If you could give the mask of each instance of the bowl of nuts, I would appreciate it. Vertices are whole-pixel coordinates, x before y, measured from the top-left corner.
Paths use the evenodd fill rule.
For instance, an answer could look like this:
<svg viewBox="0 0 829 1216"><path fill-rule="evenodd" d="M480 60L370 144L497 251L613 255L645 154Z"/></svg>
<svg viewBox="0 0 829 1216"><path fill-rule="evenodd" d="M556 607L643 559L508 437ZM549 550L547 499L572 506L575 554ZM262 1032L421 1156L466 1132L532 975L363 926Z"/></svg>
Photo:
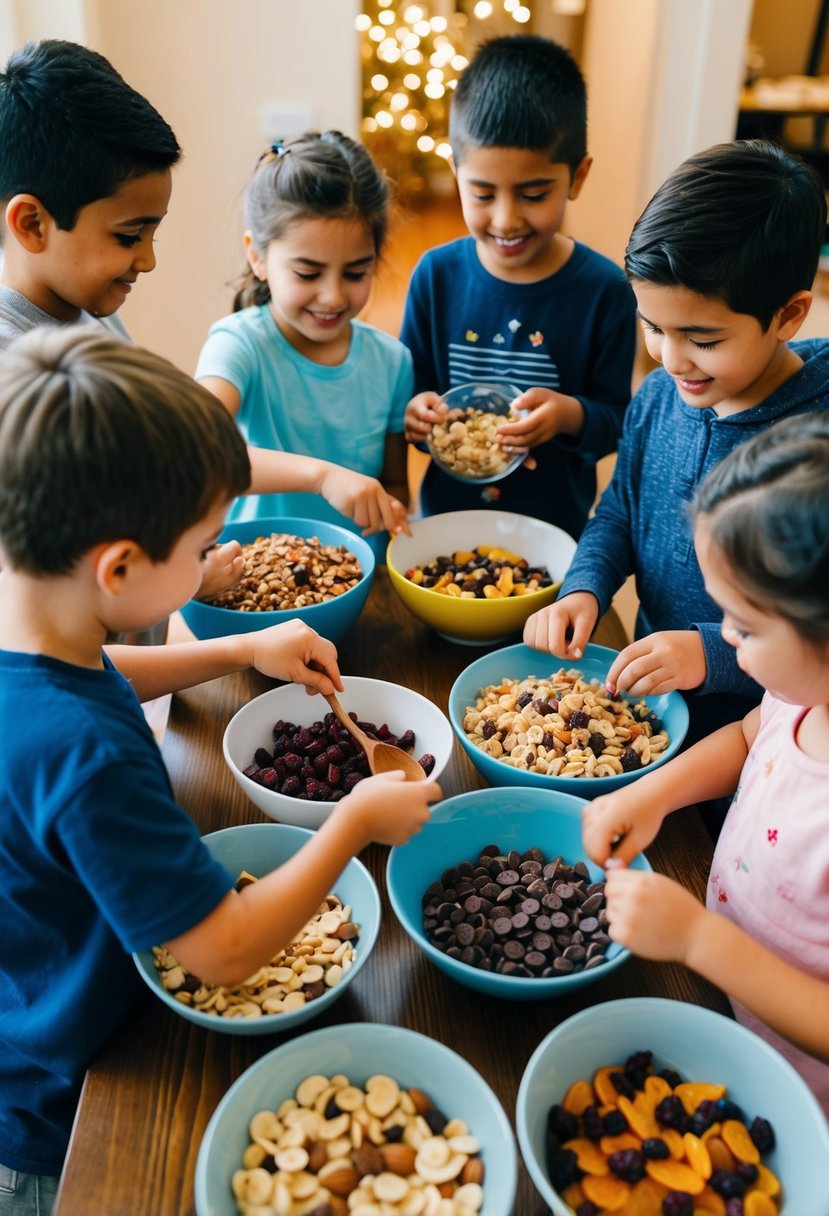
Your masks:
<svg viewBox="0 0 829 1216"><path fill-rule="evenodd" d="M448 639L462 644L483 645L502 640L520 631L529 615L554 601L577 545L567 533L551 524L515 513L495 510L474 510L443 513L411 522L411 536L398 535L388 544L387 566L393 589L413 615Z"/></svg>
<svg viewBox="0 0 829 1216"><path fill-rule="evenodd" d="M512 408L512 402L521 395L521 390L512 384L495 382L461 384L442 395L441 399L448 409L439 423L434 424L427 440L427 446L434 462L451 476L463 481L485 484L497 481L508 475L523 463L525 456L508 453L498 440L497 429L501 423L518 420L520 413Z"/></svg>
<svg viewBox="0 0 829 1216"><path fill-rule="evenodd" d="M475 790L437 804L422 831L403 846L391 849L387 865L386 883L391 905L403 928L434 965L461 984L489 995L518 1000L544 999L567 996L613 972L629 958L629 951L608 938L603 871L582 856L581 817L586 801L568 794L524 788ZM651 869L643 854L630 863L637 869Z"/></svg>
<svg viewBox="0 0 829 1216"><path fill-rule="evenodd" d="M174 1012L201 1027L235 1035L281 1034L326 1011L345 991L363 968L376 942L381 922L381 907L377 887L367 869L357 858L350 860L319 909L289 944L243 983L233 987L207 984L185 970L163 944L133 955L138 971L154 993ZM202 840L213 857L224 865L236 882L237 889L261 878L290 859L310 839L310 831L292 826L265 823L234 826L205 836Z"/></svg>
<svg viewBox="0 0 829 1216"><path fill-rule="evenodd" d="M371 546L360 536L334 524L294 516L233 522L224 528L218 541L238 540L242 545L245 568L241 581L209 602L193 598L181 608L181 615L197 639L206 639L251 631L299 618L329 640L339 641L358 618L368 596L376 564Z"/></svg>
<svg viewBox="0 0 829 1216"><path fill-rule="evenodd" d="M475 661L461 673L450 692L449 713L455 734L475 767L492 785L522 785L573 793L585 798L598 797L629 782L677 753L688 729L688 707L678 691L639 699L608 695L603 682L617 652L590 643L576 666L564 668L556 658L521 644L497 650Z"/></svg>
<svg viewBox="0 0 829 1216"><path fill-rule="evenodd" d="M297 1037L260 1058L238 1078L216 1108L202 1139L195 1170L195 1205L198 1216L244 1216L267 1212L452 1213L456 1216L511 1216L517 1187L517 1165L514 1139L508 1118L491 1088L470 1064L440 1042L399 1026L359 1022L323 1028Z"/></svg>
<svg viewBox="0 0 829 1216"><path fill-rule="evenodd" d="M302 686L291 684L270 690L247 703L233 716L224 733L223 749L226 762L240 787L262 812L280 822L308 828L320 827L340 799L369 774L365 753L329 711L322 697L310 697ZM379 680L344 675L345 691L338 696L343 706L369 735L402 748L420 761L427 775L437 780L451 757L454 740L450 722L434 703L411 689Z"/></svg>
<svg viewBox="0 0 829 1216"><path fill-rule="evenodd" d="M829 1213L829 1174L814 1163L829 1160L829 1125L808 1085L782 1055L739 1023L704 1007L656 998L631 998L594 1005L564 1020L542 1040L527 1064L517 1096L516 1127L523 1158L533 1183L554 1216L571 1216L573 1211L633 1213L740 1213L759 1216Z"/></svg>

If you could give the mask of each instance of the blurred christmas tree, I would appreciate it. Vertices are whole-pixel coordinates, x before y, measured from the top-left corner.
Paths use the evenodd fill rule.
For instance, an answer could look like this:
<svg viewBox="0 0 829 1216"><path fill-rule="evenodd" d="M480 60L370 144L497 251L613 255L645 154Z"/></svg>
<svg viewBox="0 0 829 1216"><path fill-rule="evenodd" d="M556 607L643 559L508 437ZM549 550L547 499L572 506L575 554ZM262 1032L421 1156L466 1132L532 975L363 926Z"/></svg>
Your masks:
<svg viewBox="0 0 829 1216"><path fill-rule="evenodd" d="M467 16L462 10L439 1L399 4L391 0L366 0L356 23L361 35L363 107L362 138L370 152L396 183L398 197L410 203L424 196L447 172L446 161L451 152L447 141L449 104L458 76L469 61L464 53Z"/></svg>

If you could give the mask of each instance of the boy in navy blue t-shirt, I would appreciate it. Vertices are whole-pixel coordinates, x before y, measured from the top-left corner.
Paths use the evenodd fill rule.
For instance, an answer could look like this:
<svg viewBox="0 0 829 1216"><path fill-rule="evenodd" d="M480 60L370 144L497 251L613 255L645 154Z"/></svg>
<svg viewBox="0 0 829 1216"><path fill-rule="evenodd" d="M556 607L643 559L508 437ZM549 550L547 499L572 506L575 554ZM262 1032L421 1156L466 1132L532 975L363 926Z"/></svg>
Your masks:
<svg viewBox="0 0 829 1216"><path fill-rule="evenodd" d="M520 34L484 43L460 78L451 107L450 142L464 220L471 235L427 252L413 271L401 336L413 353L416 395L406 408L406 438L421 444L446 409L438 395L470 381L508 381L521 391L514 404L527 415L499 427L500 442L508 452L532 453L531 459L496 484L480 486L459 482L430 462L420 491L423 513L487 507L508 509L555 523L578 538L596 495L596 460L615 450L629 399L635 344L635 300L619 266L560 231L568 201L577 199L592 163L586 149L586 90L580 71L568 51L548 39Z"/></svg>
<svg viewBox="0 0 829 1216"><path fill-rule="evenodd" d="M210 858L190 817L175 803L164 766L138 701L146 693L155 696L247 667L324 692L342 688L334 646L299 621L232 637L154 648L123 646L101 651L106 635L146 628L184 603L199 586L204 559L215 542L231 499L247 488L250 472L245 446L231 417L213 396L167 362L92 328L41 328L13 342L0 366L0 830L0 1213L27 1212L54 1194L85 1070L135 995L136 974L128 953L167 943L184 967L211 983L238 984L276 953L313 914L350 858L372 840L401 844L422 825L440 788L432 782L406 783L400 773L366 779L340 802L321 830L285 865L236 894L232 876Z"/></svg>

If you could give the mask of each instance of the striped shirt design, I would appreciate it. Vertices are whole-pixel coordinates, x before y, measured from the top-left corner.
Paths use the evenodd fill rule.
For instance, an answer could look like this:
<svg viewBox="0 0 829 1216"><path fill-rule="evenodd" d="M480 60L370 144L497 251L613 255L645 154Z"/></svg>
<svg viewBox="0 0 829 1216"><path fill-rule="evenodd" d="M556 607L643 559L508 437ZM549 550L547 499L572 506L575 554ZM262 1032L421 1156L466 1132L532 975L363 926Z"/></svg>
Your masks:
<svg viewBox="0 0 829 1216"><path fill-rule="evenodd" d="M507 380L522 390L538 386L559 389L560 377L557 367L546 353L525 352L449 342L448 347L448 363L451 387L475 381L486 381L490 379Z"/></svg>

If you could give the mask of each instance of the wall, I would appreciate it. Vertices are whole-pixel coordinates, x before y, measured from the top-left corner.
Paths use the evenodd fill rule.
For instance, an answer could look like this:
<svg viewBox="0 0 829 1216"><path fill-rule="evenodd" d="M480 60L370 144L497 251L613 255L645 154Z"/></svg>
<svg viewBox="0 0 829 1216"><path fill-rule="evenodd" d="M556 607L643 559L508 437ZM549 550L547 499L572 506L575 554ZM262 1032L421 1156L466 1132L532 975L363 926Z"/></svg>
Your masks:
<svg viewBox="0 0 829 1216"><path fill-rule="evenodd" d="M210 323L231 310L231 282L243 267L241 204L247 179L267 140L260 128L260 111L264 105L308 106L319 129L337 127L353 135L358 134L358 59L354 22L357 0L201 0L5 0L0 5L0 34L4 61L13 47L30 38L63 37L82 42L105 55L133 87L145 94L172 126L184 150L184 159L175 170L171 208L157 235L158 264L124 306L122 316L135 339L191 372Z"/></svg>

